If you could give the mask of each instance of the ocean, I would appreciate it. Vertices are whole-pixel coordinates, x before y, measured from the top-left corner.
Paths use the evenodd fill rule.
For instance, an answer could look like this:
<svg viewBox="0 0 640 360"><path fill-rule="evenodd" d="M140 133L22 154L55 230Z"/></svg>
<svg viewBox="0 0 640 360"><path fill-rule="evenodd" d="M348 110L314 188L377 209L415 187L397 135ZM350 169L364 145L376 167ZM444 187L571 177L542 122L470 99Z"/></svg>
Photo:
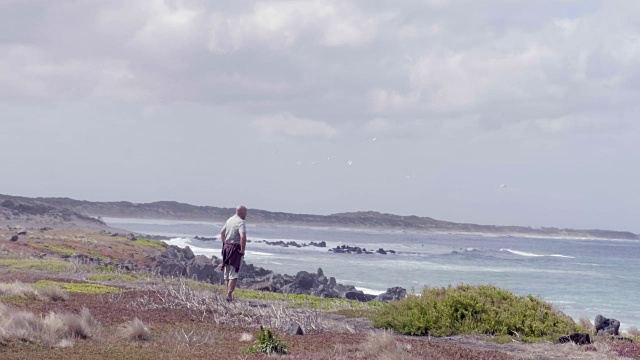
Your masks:
<svg viewBox="0 0 640 360"><path fill-rule="evenodd" d="M419 294L424 286L435 287L462 284L491 284L520 295L531 294L551 303L558 309L576 320L585 317L593 321L597 314L620 320L622 331L633 327L640 328L640 307L636 304L640 296L640 240L553 238L537 238L389 230L354 229L252 224L249 217L247 224L248 240L245 261L276 272L293 275L302 270L314 272L320 267L328 277L333 275L339 283L350 284L365 292L375 294L383 292L389 287L400 286ZM183 247L188 245L197 254L220 256L220 241L195 241L194 236L218 237L222 223L208 222L103 218L108 225L134 232L172 237L167 243ZM335 254L327 250L342 245L356 246L370 250L394 250L397 254ZM299 248L267 245L259 240L305 243L326 241L326 249L311 246Z"/></svg>

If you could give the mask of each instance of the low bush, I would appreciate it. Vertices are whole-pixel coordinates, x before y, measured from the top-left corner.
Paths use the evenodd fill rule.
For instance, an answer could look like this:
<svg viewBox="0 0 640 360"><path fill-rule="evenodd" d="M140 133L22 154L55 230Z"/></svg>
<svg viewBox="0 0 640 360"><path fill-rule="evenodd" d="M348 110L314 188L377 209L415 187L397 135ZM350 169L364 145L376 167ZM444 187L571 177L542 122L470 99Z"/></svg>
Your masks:
<svg viewBox="0 0 640 360"><path fill-rule="evenodd" d="M459 334L483 334L516 336L525 341L543 338L550 338L581 330L571 318L558 312L549 304L533 296L519 296L494 286L484 285L476 286L460 285L456 287L440 288L425 288L421 296L411 295L404 299L379 308L372 317L374 327L391 329L400 334L417 335L448 336Z"/></svg>
<svg viewBox="0 0 640 360"><path fill-rule="evenodd" d="M288 353L287 346L282 340L280 340L278 335L267 327L261 327L260 331L256 335L256 340L254 346L250 348L245 351L247 353L284 354Z"/></svg>

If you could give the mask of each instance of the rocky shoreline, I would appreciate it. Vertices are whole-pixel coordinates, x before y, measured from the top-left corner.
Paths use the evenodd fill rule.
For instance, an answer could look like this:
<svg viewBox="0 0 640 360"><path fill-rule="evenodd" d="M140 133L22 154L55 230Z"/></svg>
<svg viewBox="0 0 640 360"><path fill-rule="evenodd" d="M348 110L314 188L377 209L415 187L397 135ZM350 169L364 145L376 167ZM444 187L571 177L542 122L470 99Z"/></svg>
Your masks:
<svg viewBox="0 0 640 360"><path fill-rule="evenodd" d="M321 267L315 272L300 271L293 275L281 274L247 263L243 261L239 276L238 285L245 289L292 294L305 294L328 298L343 298L363 302L400 300L406 296L406 289L399 287L391 287L384 293L377 295L367 294L351 285L338 284L334 277L326 277ZM214 256L210 259L203 255L195 255L189 247L181 248L174 245L169 245L166 250L156 252L149 257L157 263L155 269L160 275L171 276L184 276L195 280L207 282L214 284L220 284L223 280L222 273L219 269L222 260Z"/></svg>

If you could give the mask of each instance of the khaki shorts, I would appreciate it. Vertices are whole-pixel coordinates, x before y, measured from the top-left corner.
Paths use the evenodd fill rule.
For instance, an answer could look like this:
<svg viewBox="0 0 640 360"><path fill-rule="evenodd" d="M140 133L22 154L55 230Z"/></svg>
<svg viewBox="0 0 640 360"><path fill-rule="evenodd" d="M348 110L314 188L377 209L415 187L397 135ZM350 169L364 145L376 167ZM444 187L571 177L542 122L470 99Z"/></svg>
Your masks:
<svg viewBox="0 0 640 360"><path fill-rule="evenodd" d="M225 280L229 280L238 279L240 267L237 272L234 266L225 266L224 269L224 278Z"/></svg>

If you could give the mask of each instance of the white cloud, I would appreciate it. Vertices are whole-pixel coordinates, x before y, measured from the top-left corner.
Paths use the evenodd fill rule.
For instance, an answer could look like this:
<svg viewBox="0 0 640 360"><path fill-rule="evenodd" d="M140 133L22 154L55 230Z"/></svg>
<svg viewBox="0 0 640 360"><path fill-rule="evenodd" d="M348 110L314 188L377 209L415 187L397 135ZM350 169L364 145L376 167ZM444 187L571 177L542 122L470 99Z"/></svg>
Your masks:
<svg viewBox="0 0 640 360"><path fill-rule="evenodd" d="M330 47L337 46L355 46L364 44L372 40L376 34L378 23L378 19L364 15L357 9L345 2L339 1L308 1L285 1L259 2L255 4L251 12L234 15L215 13L211 16L212 27L209 47L211 51L225 53L235 52L241 48L257 44L264 45L271 48L280 48L289 47L301 42L307 37L322 45Z"/></svg>
<svg viewBox="0 0 640 360"><path fill-rule="evenodd" d="M60 100L98 98L104 98L126 100L134 100L143 98L146 93L139 85L127 62L122 60L102 59L73 59L55 60L39 49L30 46L18 45L0 46L0 82L4 85L0 91L0 97L10 98L53 99Z"/></svg>
<svg viewBox="0 0 640 360"><path fill-rule="evenodd" d="M332 137L337 134L337 130L325 122L301 118L288 113L281 113L261 118L255 121L251 124L260 130L261 134L267 138L271 138L283 136L308 138L317 137Z"/></svg>

